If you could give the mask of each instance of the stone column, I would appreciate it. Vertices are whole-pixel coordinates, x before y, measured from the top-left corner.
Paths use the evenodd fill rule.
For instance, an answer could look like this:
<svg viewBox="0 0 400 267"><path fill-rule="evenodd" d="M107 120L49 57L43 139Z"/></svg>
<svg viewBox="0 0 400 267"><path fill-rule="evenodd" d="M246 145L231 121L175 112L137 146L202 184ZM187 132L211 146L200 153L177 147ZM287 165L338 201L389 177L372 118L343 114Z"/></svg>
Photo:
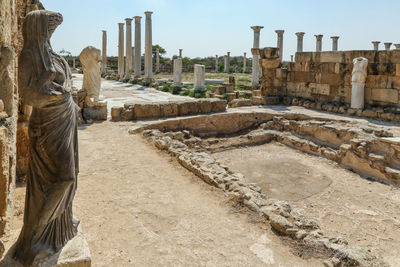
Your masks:
<svg viewBox="0 0 400 267"><path fill-rule="evenodd" d="M132 19L131 18L127 18L125 19L126 23L126 57L125 74L125 78L126 80L130 80L131 79L132 69L132 26L131 28L132 23Z"/></svg>
<svg viewBox="0 0 400 267"><path fill-rule="evenodd" d="M368 59L362 57L358 57L353 60L352 83L351 107L352 108L359 109L363 109L364 107L365 91L365 82L367 77L367 73Z"/></svg>
<svg viewBox="0 0 400 267"><path fill-rule="evenodd" d="M107 33L104 29L102 32L103 33L102 38L102 58L101 71L103 75L106 74L107 64Z"/></svg>
<svg viewBox="0 0 400 267"><path fill-rule="evenodd" d="M339 36L333 36L329 38L333 39L332 40L332 51L338 51L338 42Z"/></svg>
<svg viewBox="0 0 400 267"><path fill-rule="evenodd" d="M159 49L156 49L156 73L159 73L160 71L160 60L159 53Z"/></svg>
<svg viewBox="0 0 400 267"><path fill-rule="evenodd" d="M119 27L119 31L118 48L118 75L120 80L122 80L124 77L124 23L118 23Z"/></svg>
<svg viewBox="0 0 400 267"><path fill-rule="evenodd" d="M252 85L254 86L258 86L259 84L260 71L259 70L259 55L253 55L252 70ZM251 29L253 29L254 33L254 35L253 48L259 48L260 38L260 31L265 27L261 26L252 26Z"/></svg>
<svg viewBox="0 0 400 267"><path fill-rule="evenodd" d="M173 69L173 78L174 86L177 87L182 87L182 59L180 58L174 60Z"/></svg>
<svg viewBox="0 0 400 267"><path fill-rule="evenodd" d="M321 52L322 50L322 41L323 35L315 35L316 39L316 50L317 52Z"/></svg>
<svg viewBox="0 0 400 267"><path fill-rule="evenodd" d="M230 71L230 52L227 52L227 58L226 65L227 73L231 72Z"/></svg>
<svg viewBox="0 0 400 267"><path fill-rule="evenodd" d="M374 47L374 50L378 51L379 49L379 47L380 41L373 41L372 43Z"/></svg>
<svg viewBox="0 0 400 267"><path fill-rule="evenodd" d="M385 49L387 51L389 51L391 47L392 43L388 42L386 43L384 43Z"/></svg>
<svg viewBox="0 0 400 267"><path fill-rule="evenodd" d="M227 57L228 56L224 55L224 72L227 73L228 72L227 69Z"/></svg>
<svg viewBox="0 0 400 267"><path fill-rule="evenodd" d="M294 55L291 55L291 62L295 61L294 60Z"/></svg>
<svg viewBox="0 0 400 267"><path fill-rule="evenodd" d="M74 57L73 62L73 69L76 69L76 59Z"/></svg>
<svg viewBox="0 0 400 267"><path fill-rule="evenodd" d="M194 67L194 90L197 91L205 91L205 66L203 65L195 64Z"/></svg>
<svg viewBox="0 0 400 267"><path fill-rule="evenodd" d="M182 58L183 52L182 54L183 50L184 49L179 49L179 58Z"/></svg>
<svg viewBox="0 0 400 267"><path fill-rule="evenodd" d="M218 73L219 72L218 59L218 55L216 55L215 64L215 72Z"/></svg>
<svg viewBox="0 0 400 267"><path fill-rule="evenodd" d="M284 30L277 30L275 31L277 34L277 46L279 49L279 57L282 62L283 58L283 38Z"/></svg>
<svg viewBox="0 0 400 267"><path fill-rule="evenodd" d="M247 65L247 59L246 52L244 52L243 61L243 73L247 72L246 71Z"/></svg>
<svg viewBox="0 0 400 267"><path fill-rule="evenodd" d="M145 29L145 78L147 82L151 82L152 78L153 78L152 69L152 23L151 16L154 12L148 11L144 13L146 14Z"/></svg>
<svg viewBox="0 0 400 267"><path fill-rule="evenodd" d="M141 18L143 17L139 16L136 16L134 17L135 21L135 44L134 63L134 78L137 79L141 77L141 71L142 73L141 66Z"/></svg>
<svg viewBox="0 0 400 267"><path fill-rule="evenodd" d="M400 50L400 44L394 44L396 50Z"/></svg>
<svg viewBox="0 0 400 267"><path fill-rule="evenodd" d="M296 33L297 39L297 52L303 52L303 38L305 34L304 32L298 32Z"/></svg>
<svg viewBox="0 0 400 267"><path fill-rule="evenodd" d="M135 55L134 57L135 53L135 48L136 47L132 46L132 72L134 69L134 61Z"/></svg>

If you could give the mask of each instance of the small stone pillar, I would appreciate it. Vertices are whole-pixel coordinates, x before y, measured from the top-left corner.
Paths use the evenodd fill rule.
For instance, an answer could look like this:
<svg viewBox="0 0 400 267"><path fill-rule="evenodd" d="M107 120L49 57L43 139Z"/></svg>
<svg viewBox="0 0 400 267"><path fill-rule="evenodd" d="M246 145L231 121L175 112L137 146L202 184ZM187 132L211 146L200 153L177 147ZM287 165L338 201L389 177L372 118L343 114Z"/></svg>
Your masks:
<svg viewBox="0 0 400 267"><path fill-rule="evenodd" d="M262 80L260 85L260 89L263 96L268 97L272 97L283 96L286 89L286 83L283 81L286 79L277 79L277 69L281 69L282 65L282 61L280 60L279 53L279 48L271 47L266 47L262 49L252 49L253 56L254 54L261 56L260 64L262 67Z"/></svg>
<svg viewBox="0 0 400 267"><path fill-rule="evenodd" d="M125 19L126 23L126 60L125 71L125 75L124 79L126 80L130 80L131 79L132 69L132 28L131 26L132 24L132 20L131 18L127 18Z"/></svg>
<svg viewBox="0 0 400 267"><path fill-rule="evenodd" d="M219 66L218 59L218 55L216 55L215 62L215 72L218 73L219 71L219 67L218 64Z"/></svg>
<svg viewBox="0 0 400 267"><path fill-rule="evenodd" d="M329 38L333 39L332 40L332 51L338 51L338 42L339 36L333 36Z"/></svg>
<svg viewBox="0 0 400 267"><path fill-rule="evenodd" d="M257 55L253 54L252 69L252 85L256 87L259 85L260 72L259 61L259 55ZM254 48L259 48L260 44L260 31L265 27L261 26L252 26L251 29L253 29L254 34L253 47Z"/></svg>
<svg viewBox="0 0 400 267"><path fill-rule="evenodd" d="M160 71L160 60L159 53L159 49L156 49L156 73L159 73Z"/></svg>
<svg viewBox="0 0 400 267"><path fill-rule="evenodd" d="M389 42L385 42L387 43L384 43L385 49L387 51L389 51L391 47L392 43Z"/></svg>
<svg viewBox="0 0 400 267"><path fill-rule="evenodd" d="M295 61L294 60L294 55L291 55L291 62Z"/></svg>
<svg viewBox="0 0 400 267"><path fill-rule="evenodd" d="M135 53L135 48L136 47L132 46L132 70L134 70L134 61L135 55L134 57Z"/></svg>
<svg viewBox="0 0 400 267"><path fill-rule="evenodd" d="M400 44L394 44L396 50L400 50Z"/></svg>
<svg viewBox="0 0 400 267"><path fill-rule="evenodd" d="M183 53L183 49L179 49L179 58L182 58Z"/></svg>
<svg viewBox="0 0 400 267"><path fill-rule="evenodd" d="M194 67L194 90L197 91L205 91L205 66L203 65L195 64Z"/></svg>
<svg viewBox="0 0 400 267"><path fill-rule="evenodd" d="M182 87L182 59L180 58L174 60L173 69L173 78L174 86L177 87Z"/></svg>
<svg viewBox="0 0 400 267"><path fill-rule="evenodd" d="M118 23L119 27L119 31L118 48L118 76L121 81L124 77L124 23Z"/></svg>
<svg viewBox="0 0 400 267"><path fill-rule="evenodd" d="M73 58L73 69L76 69L76 60L77 59Z"/></svg>
<svg viewBox="0 0 400 267"><path fill-rule="evenodd" d="M243 62L243 73L247 72L246 71L247 65L247 55L246 57L247 53L245 52L244 51Z"/></svg>
<svg viewBox="0 0 400 267"><path fill-rule="evenodd" d="M134 17L135 21L135 43L134 62L134 78L136 79L141 77L141 18L143 17L139 16L136 16Z"/></svg>
<svg viewBox="0 0 400 267"><path fill-rule="evenodd" d="M379 47L380 41L373 41L372 43L374 47L374 50L378 51L379 49Z"/></svg>
<svg viewBox="0 0 400 267"><path fill-rule="evenodd" d="M152 24L151 15L154 13L150 11L146 11L148 12L145 12L146 18L145 27L146 25L145 32L145 78L146 82L151 82L153 77L152 70Z"/></svg>
<svg viewBox="0 0 400 267"><path fill-rule="evenodd" d="M107 33L104 29L102 32L102 59L101 68L101 72L104 76L106 74L107 64Z"/></svg>
<svg viewBox="0 0 400 267"><path fill-rule="evenodd" d="M228 56L224 55L224 72L227 73L228 72L227 69L227 57Z"/></svg>
<svg viewBox="0 0 400 267"><path fill-rule="evenodd" d="M322 50L322 41L323 35L315 35L316 39L316 52L321 52Z"/></svg>
<svg viewBox="0 0 400 267"><path fill-rule="evenodd" d="M303 52L303 38L305 34L304 32L298 32L296 33L297 39L297 52Z"/></svg>
<svg viewBox="0 0 400 267"><path fill-rule="evenodd" d="M229 73L230 71L230 52L227 52L226 61L226 72Z"/></svg>
<svg viewBox="0 0 400 267"><path fill-rule="evenodd" d="M279 51L279 55L281 62L283 59L283 38L284 30L277 30L275 31L277 34L277 48L278 46L280 53Z"/></svg>
<svg viewBox="0 0 400 267"><path fill-rule="evenodd" d="M362 57L358 57L353 60L352 83L351 107L352 108L359 109L363 109L364 107L364 101L365 95L364 91L365 87L365 83L367 76L367 71L368 61L367 59Z"/></svg>
<svg viewBox="0 0 400 267"><path fill-rule="evenodd" d="M100 93L101 83L101 76L100 65L101 59L100 50L92 46L89 46L82 50L79 56L80 62L81 62L84 75L83 80L82 89L87 90L87 96L85 100L85 105L89 107L92 102L98 102Z"/></svg>

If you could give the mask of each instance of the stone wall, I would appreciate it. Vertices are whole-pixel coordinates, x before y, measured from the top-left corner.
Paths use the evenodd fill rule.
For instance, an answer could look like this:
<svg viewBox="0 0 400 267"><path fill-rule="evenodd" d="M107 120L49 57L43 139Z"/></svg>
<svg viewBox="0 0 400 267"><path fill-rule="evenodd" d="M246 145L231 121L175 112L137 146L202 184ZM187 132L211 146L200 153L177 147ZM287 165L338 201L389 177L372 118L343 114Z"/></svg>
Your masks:
<svg viewBox="0 0 400 267"><path fill-rule="evenodd" d="M18 68L18 55L22 48L23 40L22 41L21 27L26 13L32 10L43 8L42 4L35 0L0 0L0 99L4 104L4 110L0 107L0 205L0 238L4 235L11 223L13 207L13 200L16 176L16 153L17 131L18 109L18 86L17 82Z"/></svg>
<svg viewBox="0 0 400 267"><path fill-rule="evenodd" d="M365 95L365 103L367 107L390 106L399 107L400 75L400 50L382 51L343 51L321 52L300 52L296 53L295 62L291 62L286 66L282 66L280 59L273 54L277 54L277 48L265 48L255 52L260 53L261 58L260 63L262 70L261 89L264 96L294 97L312 101L325 103L329 102L343 104L350 104L351 98L351 80L353 65L352 60L357 57L364 57L368 59L368 74L366 82Z"/></svg>

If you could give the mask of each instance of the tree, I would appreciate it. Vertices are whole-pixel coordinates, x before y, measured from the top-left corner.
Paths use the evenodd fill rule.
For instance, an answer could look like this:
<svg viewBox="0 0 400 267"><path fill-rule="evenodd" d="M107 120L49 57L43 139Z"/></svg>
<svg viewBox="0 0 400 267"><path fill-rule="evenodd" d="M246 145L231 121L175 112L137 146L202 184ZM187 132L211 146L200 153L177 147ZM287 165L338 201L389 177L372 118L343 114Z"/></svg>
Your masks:
<svg viewBox="0 0 400 267"><path fill-rule="evenodd" d="M159 53L161 58L162 56L162 55L166 54L166 50L162 47L160 45L156 44L157 45L153 45L152 48L153 55L155 58L156 52L156 50L159 49Z"/></svg>
<svg viewBox="0 0 400 267"><path fill-rule="evenodd" d="M71 52L68 51L64 49L63 48L60 52L59 50L59 54L62 56L67 58L72 57L72 56Z"/></svg>

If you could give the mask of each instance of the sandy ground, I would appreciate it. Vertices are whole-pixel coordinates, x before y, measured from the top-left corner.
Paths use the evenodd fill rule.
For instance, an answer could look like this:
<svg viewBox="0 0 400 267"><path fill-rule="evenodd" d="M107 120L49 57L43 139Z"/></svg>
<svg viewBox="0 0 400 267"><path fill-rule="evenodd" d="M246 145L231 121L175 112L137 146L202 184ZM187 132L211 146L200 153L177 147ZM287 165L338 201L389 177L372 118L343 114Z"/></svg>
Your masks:
<svg viewBox="0 0 400 267"><path fill-rule="evenodd" d="M358 245L369 250L375 255L381 256L385 261L393 266L400 266L400 189L363 179L359 175L339 167L336 163L326 159L306 154L278 143L272 143L259 146L249 147L220 152L213 154L217 159L228 166L232 170L243 173L249 181L256 182L269 197L287 200L292 206L308 217L313 219L319 224L326 235L334 237L340 236L348 240L350 244Z"/></svg>
<svg viewBox="0 0 400 267"><path fill-rule="evenodd" d="M187 170L182 168L175 160L157 150L140 136L130 136L126 130L128 124L105 122L81 128L79 132L80 158L80 172L78 189L74 204L75 214L80 220L92 254L93 266L321 266L321 260L312 259L304 260L294 255L290 247L279 237L274 234L258 216L233 206L233 204L224 193L206 184ZM12 245L21 225L24 188L19 188L17 193L18 205L14 235L6 245Z"/></svg>

